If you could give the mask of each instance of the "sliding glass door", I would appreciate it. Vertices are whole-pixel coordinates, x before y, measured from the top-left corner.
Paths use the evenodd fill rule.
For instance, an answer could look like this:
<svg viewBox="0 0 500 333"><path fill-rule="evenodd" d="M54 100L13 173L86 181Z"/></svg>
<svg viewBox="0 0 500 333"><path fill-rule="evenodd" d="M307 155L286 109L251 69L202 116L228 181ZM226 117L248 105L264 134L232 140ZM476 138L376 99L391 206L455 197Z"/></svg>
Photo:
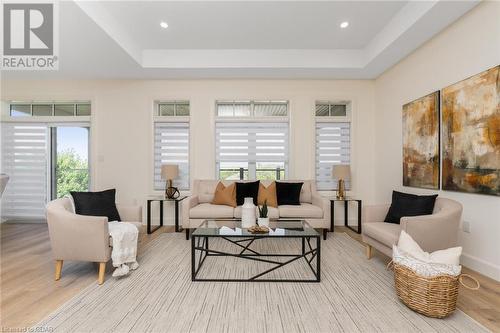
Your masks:
<svg viewBox="0 0 500 333"><path fill-rule="evenodd" d="M88 191L90 186L89 167L89 127L83 126L55 126L51 128L51 198L53 199L62 197L72 191Z"/></svg>
<svg viewBox="0 0 500 333"><path fill-rule="evenodd" d="M73 123L63 124L24 122L4 122L1 127L1 171L9 176L9 182L1 198L1 218L23 220L30 219L41 220L45 218L45 206L48 200L59 198L72 191L87 191L89 187L89 137L90 129L88 123Z"/></svg>

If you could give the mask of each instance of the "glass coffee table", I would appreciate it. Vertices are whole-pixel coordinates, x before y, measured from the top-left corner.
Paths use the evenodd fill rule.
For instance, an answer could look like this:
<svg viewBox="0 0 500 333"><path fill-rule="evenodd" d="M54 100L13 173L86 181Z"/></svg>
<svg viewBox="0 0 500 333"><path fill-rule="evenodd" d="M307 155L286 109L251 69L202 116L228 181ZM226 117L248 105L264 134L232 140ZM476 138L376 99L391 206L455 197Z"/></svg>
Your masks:
<svg viewBox="0 0 500 333"><path fill-rule="evenodd" d="M320 252L321 238L319 233L304 220L270 220L270 233L260 234L253 234L241 226L241 220L206 220L192 233L191 246L191 257L192 281L265 282L320 282ZM232 276L213 276L219 273L230 272ZM287 273L285 278L279 274L283 269ZM209 257L210 264L206 262Z"/></svg>

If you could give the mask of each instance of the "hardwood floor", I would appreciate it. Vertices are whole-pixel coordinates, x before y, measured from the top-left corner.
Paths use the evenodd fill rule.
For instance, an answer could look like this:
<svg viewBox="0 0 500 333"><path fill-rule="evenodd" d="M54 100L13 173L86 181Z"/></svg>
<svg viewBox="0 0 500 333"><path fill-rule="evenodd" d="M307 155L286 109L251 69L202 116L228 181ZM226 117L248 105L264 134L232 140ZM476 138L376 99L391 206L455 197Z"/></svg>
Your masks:
<svg viewBox="0 0 500 333"><path fill-rule="evenodd" d="M20 328L31 327L88 286L97 282L98 265L90 263L64 262L61 280L54 282L54 262L51 256L49 237L46 224L31 224L21 223L17 224L3 223L0 228L1 234L1 290L0 317L2 332L8 328ZM471 274L479 280L482 286L479 291L470 291L461 287L458 307L470 316L494 332L500 332L500 283L468 269L464 268L464 272ZM164 227L150 235L142 234L139 240L139 252L147 247L148 243L155 239L163 232L173 232L173 227ZM354 239L361 241L359 235L344 227L336 227L335 232L346 232ZM106 279L110 278L111 267L108 262ZM387 257L374 250L374 256L381 256L388 261Z"/></svg>

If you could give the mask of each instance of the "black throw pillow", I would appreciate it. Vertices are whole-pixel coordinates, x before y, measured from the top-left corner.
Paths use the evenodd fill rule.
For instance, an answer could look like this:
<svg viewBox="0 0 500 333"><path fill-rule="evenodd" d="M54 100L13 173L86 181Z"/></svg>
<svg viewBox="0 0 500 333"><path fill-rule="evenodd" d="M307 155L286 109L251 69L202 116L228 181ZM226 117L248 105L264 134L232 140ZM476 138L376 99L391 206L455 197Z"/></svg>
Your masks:
<svg viewBox="0 0 500 333"><path fill-rule="evenodd" d="M408 216L412 216L429 215L433 213L435 202L438 195L431 195L421 196L412 194L393 191L392 198L392 202L388 212L384 221L391 223L399 224L401 217Z"/></svg>
<svg viewBox="0 0 500 333"><path fill-rule="evenodd" d="M300 195L303 184L302 182L298 183L280 182L276 182L276 188L277 200L278 206L283 205L300 205Z"/></svg>
<svg viewBox="0 0 500 333"><path fill-rule="evenodd" d="M253 182L237 182L236 185L236 200L237 206L239 206L243 205L245 197L251 197L253 198L253 202L257 207L258 202L257 200L260 181L257 181Z"/></svg>
<svg viewBox="0 0 500 333"><path fill-rule="evenodd" d="M114 221L121 221L116 205L115 200L116 189L111 189L99 192L69 192L73 198L75 206L75 213L79 215L98 216L107 216L109 222Z"/></svg>

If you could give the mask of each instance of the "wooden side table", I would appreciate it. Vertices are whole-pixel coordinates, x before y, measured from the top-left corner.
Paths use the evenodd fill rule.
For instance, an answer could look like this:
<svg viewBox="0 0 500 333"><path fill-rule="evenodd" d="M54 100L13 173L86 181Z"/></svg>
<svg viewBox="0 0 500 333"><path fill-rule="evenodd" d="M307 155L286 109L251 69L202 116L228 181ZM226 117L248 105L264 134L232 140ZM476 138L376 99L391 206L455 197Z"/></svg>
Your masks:
<svg viewBox="0 0 500 333"><path fill-rule="evenodd" d="M337 201L343 201L344 203L344 225L348 228L359 234L361 233L362 223L361 225L362 209L362 200L358 199L350 198L346 198L342 199L332 198L331 200L330 198L331 208L331 222L330 231L333 232L334 228L334 211L335 213L334 203ZM350 226L349 227L348 220L348 203L352 201L357 202L358 214L358 221L357 230Z"/></svg>
<svg viewBox="0 0 500 333"><path fill-rule="evenodd" d="M158 196L156 197L149 197L147 200L147 234L151 234L162 226L163 226L163 204L165 201L170 202L174 202L175 210L175 232L180 232L179 223L179 203L188 196L181 196L175 199L170 199L163 196ZM159 202L160 212L160 225L152 229L151 220L151 204L156 201Z"/></svg>

